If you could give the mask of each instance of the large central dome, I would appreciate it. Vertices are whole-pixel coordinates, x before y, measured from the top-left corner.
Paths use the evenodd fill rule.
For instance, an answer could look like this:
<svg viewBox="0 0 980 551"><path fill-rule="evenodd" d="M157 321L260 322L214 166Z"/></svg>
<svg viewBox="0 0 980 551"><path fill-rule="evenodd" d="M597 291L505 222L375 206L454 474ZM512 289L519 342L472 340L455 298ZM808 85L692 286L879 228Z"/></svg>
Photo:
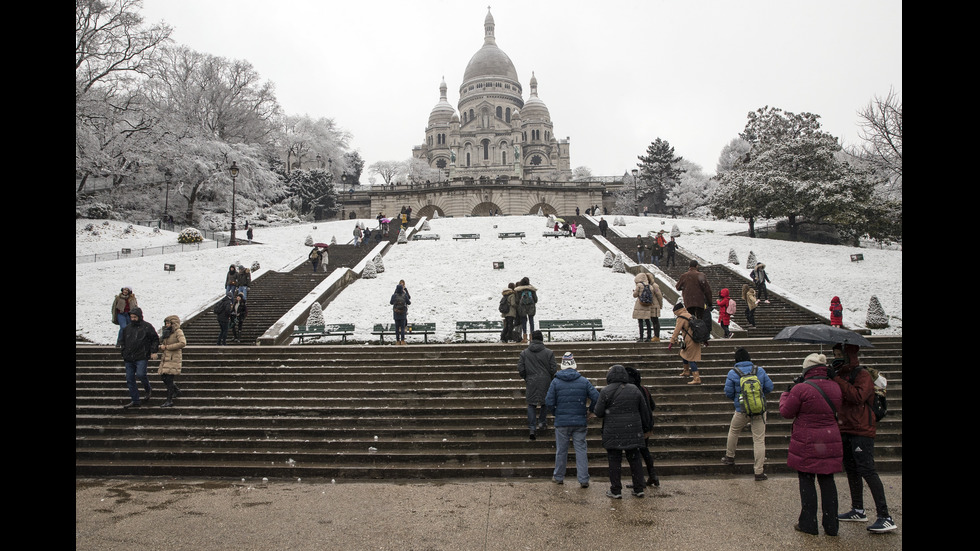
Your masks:
<svg viewBox="0 0 980 551"><path fill-rule="evenodd" d="M473 55L465 70L463 79L464 83L476 78L491 76L504 77L518 82L519 80L516 69L510 58L495 44L494 29L494 21L489 11L485 20L485 45Z"/></svg>

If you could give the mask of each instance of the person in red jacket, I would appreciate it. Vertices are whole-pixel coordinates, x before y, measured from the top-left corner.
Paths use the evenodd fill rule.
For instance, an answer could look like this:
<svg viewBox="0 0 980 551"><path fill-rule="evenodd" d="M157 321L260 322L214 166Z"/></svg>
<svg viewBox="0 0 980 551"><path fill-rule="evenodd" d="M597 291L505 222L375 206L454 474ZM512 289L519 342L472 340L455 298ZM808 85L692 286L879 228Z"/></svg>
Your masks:
<svg viewBox="0 0 980 551"><path fill-rule="evenodd" d="M889 514L883 485L875 468L874 453L874 441L876 434L876 419L871 407L874 396L874 383L868 370L860 366L858 355L859 347L851 344L839 344L833 348L836 358L833 363L837 375L832 379L839 385L842 395L842 405L839 424L844 448L843 464L847 475L852 507L850 511L838 515L841 521L867 522L863 501L863 484L867 483L876 506L877 520L866 529L877 534L893 530L898 527Z"/></svg>
<svg viewBox="0 0 980 551"><path fill-rule="evenodd" d="M842 327L843 308L840 300L838 296L834 296L831 301L830 308L830 316L831 326L836 327Z"/></svg>
<svg viewBox="0 0 980 551"><path fill-rule="evenodd" d="M819 482L822 514L822 524L827 535L837 536L839 525L837 489L833 474L842 471L843 452L841 436L835 415L842 405L841 390L828 375L827 358L822 354L811 354L804 359L802 375L780 396L779 409L781 416L788 419L794 419L788 453L787 465L798 472L801 507L798 523L794 526L796 530L814 535L818 535L817 514L817 497L815 481Z"/></svg>
<svg viewBox="0 0 980 551"><path fill-rule="evenodd" d="M730 315L728 311L729 304L731 300L729 290L726 288L722 288L719 294L719 300L716 301L719 311L719 315L718 322L722 327L724 331L724 338L731 338L732 334L729 329L730 321Z"/></svg>

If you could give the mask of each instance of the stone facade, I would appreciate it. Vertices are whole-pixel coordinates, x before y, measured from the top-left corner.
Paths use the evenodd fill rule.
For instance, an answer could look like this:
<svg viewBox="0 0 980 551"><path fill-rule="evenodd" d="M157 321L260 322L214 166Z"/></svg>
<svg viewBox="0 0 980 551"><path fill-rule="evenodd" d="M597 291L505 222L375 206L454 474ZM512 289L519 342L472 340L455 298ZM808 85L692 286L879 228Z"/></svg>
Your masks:
<svg viewBox="0 0 980 551"><path fill-rule="evenodd" d="M423 145L413 147L413 158L424 160L438 174L435 181L466 179L478 182L500 184L513 181L564 182L571 180L571 169L568 139L558 140L554 134L554 128L548 108L538 96L538 82L533 72L530 81L530 98L524 102L523 89L513 62L495 43L493 16L488 12L484 24L484 45L471 58L465 70L459 93L458 112L447 101L447 86L444 77L440 86L440 100L430 112Z"/></svg>

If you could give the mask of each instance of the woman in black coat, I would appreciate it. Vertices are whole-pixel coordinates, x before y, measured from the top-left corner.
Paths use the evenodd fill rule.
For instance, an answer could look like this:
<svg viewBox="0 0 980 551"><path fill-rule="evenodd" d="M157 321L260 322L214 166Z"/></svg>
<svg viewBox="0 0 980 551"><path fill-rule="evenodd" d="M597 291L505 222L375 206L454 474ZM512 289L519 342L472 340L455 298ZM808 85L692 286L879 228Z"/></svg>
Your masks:
<svg viewBox="0 0 980 551"><path fill-rule="evenodd" d="M617 364L608 369L606 379L608 384L601 390L595 410L596 416L603 418L602 433L602 445L606 449L609 466L610 489L606 492L607 498L622 499L621 464L624 451L631 469L633 484L633 496L644 498L644 486L643 467L639 451L645 444L645 434L652 430L652 414L646 397L641 390L629 382L629 377L624 366Z"/></svg>

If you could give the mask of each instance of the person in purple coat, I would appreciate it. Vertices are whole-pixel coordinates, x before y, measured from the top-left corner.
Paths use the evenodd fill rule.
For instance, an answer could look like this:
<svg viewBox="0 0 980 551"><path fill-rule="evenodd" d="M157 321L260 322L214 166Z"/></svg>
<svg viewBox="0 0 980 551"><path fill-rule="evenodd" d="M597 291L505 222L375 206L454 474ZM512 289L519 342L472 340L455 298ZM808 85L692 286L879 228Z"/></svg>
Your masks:
<svg viewBox="0 0 980 551"><path fill-rule="evenodd" d="M822 354L811 354L804 359L802 375L780 397L779 410L782 417L793 420L787 465L798 472L801 503L801 510L798 523L794 527L797 531L818 535L816 481L819 485L822 508L822 524L826 535L837 536L839 527L837 490L833 474L843 470L843 444L837 421L837 413L842 403L841 391L829 372L826 356Z"/></svg>

